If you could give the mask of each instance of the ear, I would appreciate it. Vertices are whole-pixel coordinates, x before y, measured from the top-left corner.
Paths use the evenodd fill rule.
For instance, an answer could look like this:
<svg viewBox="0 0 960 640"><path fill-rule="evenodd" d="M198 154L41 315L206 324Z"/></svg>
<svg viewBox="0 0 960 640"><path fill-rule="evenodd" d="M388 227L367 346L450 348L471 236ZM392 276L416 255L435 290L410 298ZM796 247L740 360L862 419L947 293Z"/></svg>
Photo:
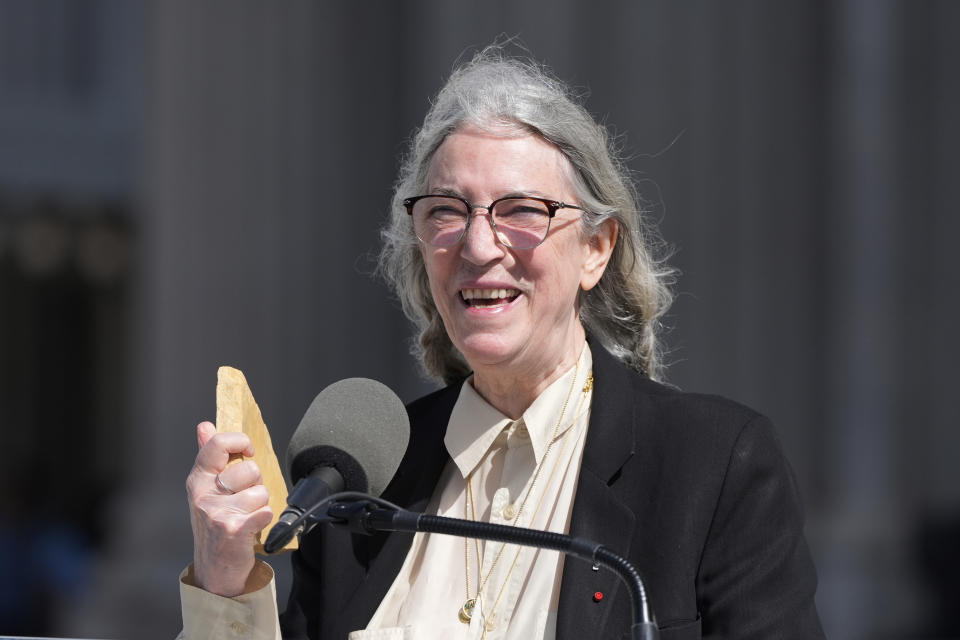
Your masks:
<svg viewBox="0 0 960 640"><path fill-rule="evenodd" d="M610 259L618 237L619 225L615 219L606 219L600 227L584 246L584 259L580 282L581 288L585 291L592 289L600 280Z"/></svg>

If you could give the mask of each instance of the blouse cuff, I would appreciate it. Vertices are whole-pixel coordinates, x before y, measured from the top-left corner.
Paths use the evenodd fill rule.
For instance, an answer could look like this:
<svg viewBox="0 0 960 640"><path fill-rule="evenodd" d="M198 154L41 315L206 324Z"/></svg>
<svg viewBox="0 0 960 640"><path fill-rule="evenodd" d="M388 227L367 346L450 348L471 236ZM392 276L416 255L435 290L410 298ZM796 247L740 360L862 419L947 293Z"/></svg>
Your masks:
<svg viewBox="0 0 960 640"><path fill-rule="evenodd" d="M220 596L204 590L194 585L192 564L180 574L180 588L183 623L183 632L177 637L186 640L277 640L281 638L276 600L276 590L273 571L269 564L258 560L248 579L245 594L230 598Z"/></svg>

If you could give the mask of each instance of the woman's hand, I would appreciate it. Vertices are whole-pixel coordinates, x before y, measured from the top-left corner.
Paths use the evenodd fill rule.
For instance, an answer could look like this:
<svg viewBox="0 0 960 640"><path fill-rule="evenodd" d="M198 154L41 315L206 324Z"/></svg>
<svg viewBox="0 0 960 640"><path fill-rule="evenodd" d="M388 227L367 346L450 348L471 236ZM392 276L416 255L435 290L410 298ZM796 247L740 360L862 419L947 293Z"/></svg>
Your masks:
<svg viewBox="0 0 960 640"><path fill-rule="evenodd" d="M232 597L243 593L247 579L255 563L254 551L255 535L272 521L272 512L268 504L270 494L263 484L260 470L254 461L248 460L227 467L231 454L241 454L247 457L253 456L253 448L248 435L239 432L219 433L211 422L202 422L197 427L199 451L186 483L194 543L194 581L197 586L218 595Z"/></svg>

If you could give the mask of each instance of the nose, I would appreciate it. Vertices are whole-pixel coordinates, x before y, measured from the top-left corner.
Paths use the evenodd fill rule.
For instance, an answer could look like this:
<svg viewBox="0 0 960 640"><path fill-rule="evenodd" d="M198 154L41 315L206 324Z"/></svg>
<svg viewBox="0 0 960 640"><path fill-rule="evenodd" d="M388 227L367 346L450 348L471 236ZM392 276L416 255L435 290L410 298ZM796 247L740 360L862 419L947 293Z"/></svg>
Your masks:
<svg viewBox="0 0 960 640"><path fill-rule="evenodd" d="M483 207L475 206L470 217L461 248L461 255L470 262L478 265L485 264L504 255L504 247L497 239L490 216L490 212ZM479 221L478 218L485 218Z"/></svg>

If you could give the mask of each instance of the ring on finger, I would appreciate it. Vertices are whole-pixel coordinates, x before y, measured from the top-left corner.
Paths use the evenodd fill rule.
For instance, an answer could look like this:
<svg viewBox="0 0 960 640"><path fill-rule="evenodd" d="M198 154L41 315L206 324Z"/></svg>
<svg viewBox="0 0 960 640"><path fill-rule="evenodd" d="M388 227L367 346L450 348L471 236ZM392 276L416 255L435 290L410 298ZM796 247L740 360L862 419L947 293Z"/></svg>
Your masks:
<svg viewBox="0 0 960 640"><path fill-rule="evenodd" d="M217 473L215 477L215 482L217 486L220 491L226 494L235 494L236 492L225 485L221 478L220 473Z"/></svg>

